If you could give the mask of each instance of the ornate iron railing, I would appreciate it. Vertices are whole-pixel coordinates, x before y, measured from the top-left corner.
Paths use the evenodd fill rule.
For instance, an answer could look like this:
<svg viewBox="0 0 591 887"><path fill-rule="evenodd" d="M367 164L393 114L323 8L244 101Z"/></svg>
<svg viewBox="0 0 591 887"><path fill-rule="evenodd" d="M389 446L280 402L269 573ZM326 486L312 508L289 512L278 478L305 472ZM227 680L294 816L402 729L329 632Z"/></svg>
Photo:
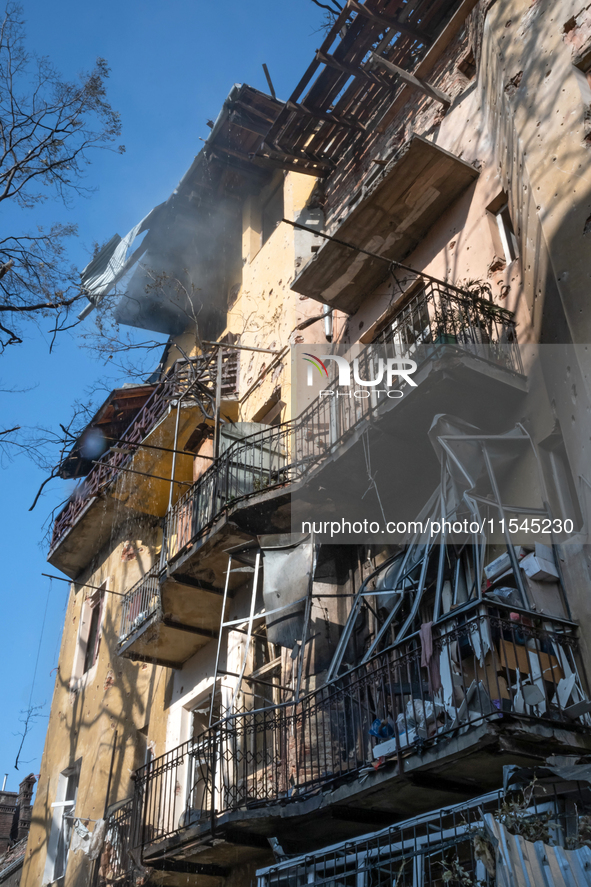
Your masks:
<svg viewBox="0 0 591 887"><path fill-rule="evenodd" d="M415 635L300 700L225 717L198 737L165 754L137 773L139 843L148 844L229 811L294 800L316 790L357 776L377 758L395 755L400 759L459 731L483 725L486 721L512 717L538 722L586 724L589 717L569 710L569 701L586 699L577 664L577 647L572 623L523 615L481 603L444 621L433 633L433 661L424 667L420 635ZM566 696L565 682L573 688Z"/></svg>
<svg viewBox="0 0 591 887"><path fill-rule="evenodd" d="M149 432L168 410L172 400L187 394L201 400L207 399L207 391L211 391L213 401L216 369L215 355L209 354L199 358L177 361L158 385L123 435L128 451L108 452L95 464L84 480L76 489L71 499L55 520L50 549L54 549L60 542L65 533L75 524L90 501L111 484L117 477L119 472L133 457L135 445L141 443ZM223 358L223 384L222 393L228 395L236 391L237 385L238 360L236 352L226 351Z"/></svg>
<svg viewBox="0 0 591 887"><path fill-rule="evenodd" d="M437 346L457 346L517 372L523 372L513 316L511 312L479 296L430 278L422 280L420 286L394 316L390 325L380 332L375 341L379 344L392 346L396 356L422 360L436 354Z"/></svg>

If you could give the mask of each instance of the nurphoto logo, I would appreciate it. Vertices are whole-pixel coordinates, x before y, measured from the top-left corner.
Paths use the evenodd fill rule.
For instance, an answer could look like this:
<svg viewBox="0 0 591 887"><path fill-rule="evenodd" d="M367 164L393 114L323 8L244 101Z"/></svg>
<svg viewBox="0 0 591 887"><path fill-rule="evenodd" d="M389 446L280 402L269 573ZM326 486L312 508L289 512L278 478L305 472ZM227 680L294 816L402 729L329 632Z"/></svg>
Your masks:
<svg viewBox="0 0 591 887"><path fill-rule="evenodd" d="M333 388L320 390L320 396L354 396L360 398L370 397L370 388L377 394L385 394L389 397L397 399L403 397L403 392L393 387L396 379L398 384L405 382L412 387L417 387L417 383L410 377L417 371L417 364L414 360L399 358L379 358L377 362L377 369L373 366L375 377L370 379L361 379L360 362L358 357L350 361L342 356L325 354L318 356L304 351L303 358L309 365L307 369L307 387L314 386L314 370L328 380L329 374L325 361L334 361L338 369L338 387L351 388L352 383L351 375L355 384L364 387L352 391L340 392ZM379 385L385 385L385 388L378 388Z"/></svg>

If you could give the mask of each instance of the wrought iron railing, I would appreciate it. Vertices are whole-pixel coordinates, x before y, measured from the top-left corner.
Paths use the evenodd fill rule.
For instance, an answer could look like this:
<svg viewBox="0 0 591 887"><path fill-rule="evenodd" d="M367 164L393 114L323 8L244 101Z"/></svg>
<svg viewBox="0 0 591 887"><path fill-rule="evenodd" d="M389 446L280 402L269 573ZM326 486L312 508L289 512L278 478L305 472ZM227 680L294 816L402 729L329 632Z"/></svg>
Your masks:
<svg viewBox="0 0 591 887"><path fill-rule="evenodd" d="M586 725L589 716L570 709L569 702L586 699L577 664L577 649L573 623L512 613L499 606L492 607L481 603L444 621L435 631L433 641L433 669L421 665L423 651L417 634L298 701L224 717L195 740L188 741L137 772L139 841L145 845L230 811L302 798L308 793L356 776L377 757L396 755L401 762L405 755L438 742L443 737L499 719L517 717L525 721Z"/></svg>
<svg viewBox="0 0 591 887"><path fill-rule="evenodd" d="M53 529L51 551L57 546L66 532L75 524L90 501L112 483L117 477L119 471L133 458L134 446L140 444L149 432L168 410L172 400L195 389L195 396L203 399L207 390L212 389L215 381L216 363L211 354L199 358L177 361L155 389L122 437L128 451L109 451L95 464L82 483L78 486L69 502L56 518ZM236 391L238 364L237 352L224 352L222 393L227 395Z"/></svg>
<svg viewBox="0 0 591 887"><path fill-rule="evenodd" d="M557 848L575 849L582 845L584 850L577 872L585 871L591 852L588 848L585 829L591 807L591 792L585 783L537 784L533 783L522 789L492 792L467 801L423 814L372 833L291 859L286 859L258 872L257 887L325 887L338 884L342 887L439 887L446 885L473 887L505 883L504 879L495 881L495 827L507 827L506 835L520 835L529 842L540 842L535 848L540 852L534 862L525 854L520 854L512 873L516 884L540 884L547 881L536 881L536 872L560 870L565 883L577 883L568 856L559 852L552 858ZM525 877L521 880L521 861ZM516 841L516 850L524 846Z"/></svg>
<svg viewBox="0 0 591 887"><path fill-rule="evenodd" d="M159 566L157 562L127 593L123 599L119 637L120 642L124 641L127 637L142 626L159 610L161 602L159 578Z"/></svg>
<svg viewBox="0 0 591 887"><path fill-rule="evenodd" d="M103 844L100 856L97 860L93 885L100 887L115 884L125 887L132 887L134 882L131 876L134 868L130 852L137 844L137 837L134 833L134 814L137 808L134 799L130 799L107 817Z"/></svg>
<svg viewBox="0 0 591 887"><path fill-rule="evenodd" d="M423 360L437 353L437 346L456 346L517 372L523 372L513 316L511 312L480 296L430 278L422 280L420 286L394 316L390 325L380 332L375 341L379 344L392 346L396 356Z"/></svg>
<svg viewBox="0 0 591 887"><path fill-rule="evenodd" d="M365 420L378 413L381 404L375 391L370 391L365 399L322 396L310 405L297 419L256 433L231 445L178 501L167 517L166 541L168 559L173 559L215 521L227 507L265 491L290 483L300 478ZM517 372L523 372L512 312L449 285L427 278L408 303L401 308L390 327L380 333L374 344L393 348L395 356L412 358L419 364L441 353L441 346L456 346ZM125 453L109 453L95 466L68 505L56 519L51 547L55 547L63 535L76 521L90 500L111 483L131 456ZM139 443L168 407L171 400L187 387L186 362L182 378L178 366L158 387L124 435L125 440ZM372 378L374 354L371 346L359 356L362 378ZM236 368L235 353L227 352L227 384L232 385L231 368ZM337 380L327 384L326 389L337 391Z"/></svg>

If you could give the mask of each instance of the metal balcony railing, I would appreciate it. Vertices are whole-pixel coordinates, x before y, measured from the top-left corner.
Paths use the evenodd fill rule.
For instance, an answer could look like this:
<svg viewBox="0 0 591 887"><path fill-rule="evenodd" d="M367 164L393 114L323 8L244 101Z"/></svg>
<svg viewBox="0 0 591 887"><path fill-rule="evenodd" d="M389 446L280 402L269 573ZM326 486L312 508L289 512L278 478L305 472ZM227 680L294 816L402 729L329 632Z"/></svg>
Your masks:
<svg viewBox="0 0 591 887"><path fill-rule="evenodd" d="M523 371L512 312L469 292L430 278L422 280L420 287L395 315L390 325L376 337L376 344L391 345L398 356L423 360L436 354L437 346L454 345L517 372Z"/></svg>
<svg viewBox="0 0 591 887"><path fill-rule="evenodd" d="M374 392L364 399L323 396L311 404L297 419L255 434L231 445L178 501L167 517L166 541L168 559L173 559L219 517L225 508L257 494L298 480L356 427L376 413L380 405ZM438 355L441 346L455 346L462 351L468 351L515 372L523 372L512 313L445 283L426 278L420 288L394 318L390 327L380 333L374 344L392 348L396 357L409 357L421 363ZM116 478L117 472L133 456L123 453L108 453L93 469L55 522L51 548L57 545L66 531L72 527L90 500ZM124 435L125 440L139 443L164 413L171 401L191 384L185 362L179 362L155 391ZM236 355L229 351L225 356L225 385L236 384ZM373 349L369 346L359 357L362 378L372 378ZM336 379L325 388L337 389Z"/></svg>
<svg viewBox="0 0 591 887"><path fill-rule="evenodd" d="M133 834L135 805L132 798L123 804L114 812L107 817L103 846L101 853L95 864L94 876L92 882L93 887L107 887L107 885L117 884L121 887L131 887L135 882L131 876L133 865L130 850L137 846L137 836Z"/></svg>
<svg viewBox="0 0 591 887"><path fill-rule="evenodd" d="M579 875L587 870L591 851L587 845L585 829L591 807L591 792L585 783L530 785L521 790L492 792L462 803L431 811L378 831L276 864L258 872L257 887L325 887L338 884L342 887L457 887L482 887L505 884L505 879L495 880L495 831L501 830L506 843L517 851L512 872L515 884L556 883L545 878L543 872L560 871L565 884L580 884ZM537 843L532 857L523 852L523 840ZM559 849L582 850L577 859ZM535 879L540 873L543 880Z"/></svg>
<svg viewBox="0 0 591 887"><path fill-rule="evenodd" d="M515 614L501 607L479 603L440 623L434 631L433 648L441 685L436 687L426 668L421 666L422 648L417 634L298 701L240 713L222 719L198 737L165 754L136 773L138 840L145 845L230 811L293 800L352 777L373 762L375 756L403 756L490 721L514 717L527 722L576 725L588 724L588 714L578 714L568 705L569 699L586 699L578 668L574 624L564 621ZM576 696L564 692L565 681Z"/></svg>
<svg viewBox="0 0 591 887"><path fill-rule="evenodd" d="M156 564L133 586L123 599L119 637L120 643L147 622L153 614L159 610L161 602L158 564Z"/></svg>
<svg viewBox="0 0 591 887"><path fill-rule="evenodd" d="M172 561L221 515L224 509L264 491L283 486L301 478L362 422L377 412L380 403L373 392L365 399L322 396L312 403L297 419L257 433L234 443L177 502L167 516L166 531L166 551L168 562ZM418 363L437 356L439 346L456 346L463 351L467 350L516 372L523 372L513 319L510 312L447 285L426 280L420 290L395 318L390 328L380 334L375 345L392 347L397 357L413 357ZM369 346L360 356L360 373L364 379L373 377L374 350ZM335 390L339 385L336 380L326 385L326 390Z"/></svg>
<svg viewBox="0 0 591 887"><path fill-rule="evenodd" d="M50 549L54 549L60 542L65 533L74 526L89 502L113 482L118 475L118 471L126 466L133 457L135 445L139 445L150 431L169 409L171 401L183 395L189 404L192 399L206 401L206 389L211 389L213 402L216 367L216 360L210 354L187 361L177 361L159 384L122 437L129 452L107 452L93 467L82 483L78 486L71 499L55 520ZM227 396L236 391L237 383L238 361L236 352L229 351L224 353L222 394Z"/></svg>

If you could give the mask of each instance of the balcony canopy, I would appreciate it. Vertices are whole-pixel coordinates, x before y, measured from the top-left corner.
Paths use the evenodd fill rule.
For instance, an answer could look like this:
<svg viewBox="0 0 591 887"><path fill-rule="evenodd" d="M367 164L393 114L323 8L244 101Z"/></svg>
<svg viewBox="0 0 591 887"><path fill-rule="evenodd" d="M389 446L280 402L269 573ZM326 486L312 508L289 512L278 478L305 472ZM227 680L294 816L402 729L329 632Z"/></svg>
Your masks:
<svg viewBox="0 0 591 887"><path fill-rule="evenodd" d="M413 251L438 219L478 177L478 171L469 164L418 135L414 135L399 151L339 226L330 234L354 247L376 253L391 261L401 261ZM362 302L387 275L388 263L328 239L292 283L292 290L350 313L354 313Z"/></svg>

